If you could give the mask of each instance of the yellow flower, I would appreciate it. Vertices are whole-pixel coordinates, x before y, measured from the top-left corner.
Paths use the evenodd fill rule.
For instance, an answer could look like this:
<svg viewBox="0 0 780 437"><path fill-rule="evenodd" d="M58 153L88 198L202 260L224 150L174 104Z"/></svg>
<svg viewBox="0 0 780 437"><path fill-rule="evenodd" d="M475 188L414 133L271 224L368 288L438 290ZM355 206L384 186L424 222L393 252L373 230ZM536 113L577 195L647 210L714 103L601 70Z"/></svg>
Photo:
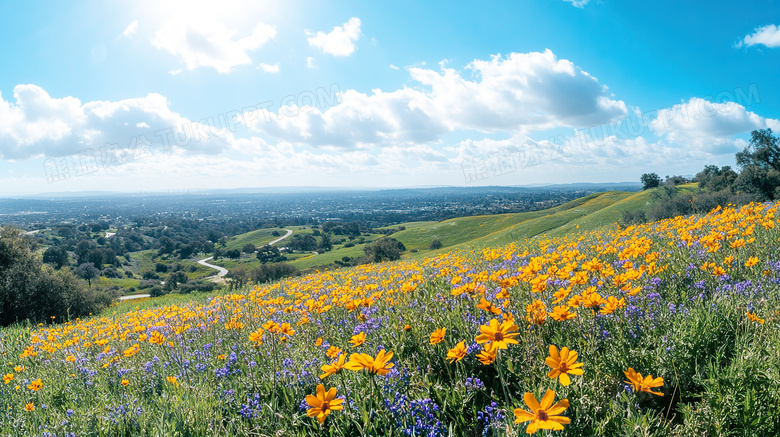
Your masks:
<svg viewBox="0 0 780 437"><path fill-rule="evenodd" d="M178 386L179 384L176 377L172 376L170 376L166 378L167 382L175 386Z"/></svg>
<svg viewBox="0 0 780 437"><path fill-rule="evenodd" d="M757 264L759 261L757 257L750 257L745 263L745 267L752 267L752 266Z"/></svg>
<svg viewBox="0 0 780 437"><path fill-rule="evenodd" d="M486 311L495 315L498 315L502 313L501 309L495 307L492 303L488 301L483 297L480 298L480 302L481 303L477 304L477 308L482 309Z"/></svg>
<svg viewBox="0 0 780 437"><path fill-rule="evenodd" d="M438 329L432 333L431 332L430 339L430 343L433 344L437 344L443 341L445 335L446 329L445 327Z"/></svg>
<svg viewBox="0 0 780 437"><path fill-rule="evenodd" d="M349 370L358 371L365 369L371 374L386 375L395 364L389 362L393 355L393 351L388 353L383 349L377 354L376 359L367 354L361 353L362 354L354 353L350 356L350 360L344 366L344 368Z"/></svg>
<svg viewBox="0 0 780 437"><path fill-rule="evenodd" d="M580 368L584 365L576 362L578 356L577 352L564 347L559 351L555 345L549 345L549 355L544 361L551 369L547 376L551 378L559 378L560 383L566 387L571 383L569 375L582 375L584 371Z"/></svg>
<svg viewBox="0 0 780 437"><path fill-rule="evenodd" d="M524 396L524 400L530 411L526 411L519 408L515 409L514 413L516 417L515 423L531 422L526 429L526 433L531 434L540 429L555 430L564 430L563 424L570 424L570 419L560 414L569 407L569 403L567 399L561 400L553 405L555 392L551 390L547 390L541 401L537 401L533 394L527 392Z"/></svg>
<svg viewBox="0 0 780 437"><path fill-rule="evenodd" d="M498 347L493 344L488 343L485 347L477 356L478 360L485 365L489 365L495 362L498 350Z"/></svg>
<svg viewBox="0 0 780 437"><path fill-rule="evenodd" d="M14 376L13 374L9 373L4 375L3 376L3 380L5 384L8 384L13 380Z"/></svg>
<svg viewBox="0 0 780 437"><path fill-rule="evenodd" d="M613 313L616 309L624 307L626 305L625 298L618 299L613 296L609 296L604 302L604 307L601 309L600 313L605 315Z"/></svg>
<svg viewBox="0 0 780 437"><path fill-rule="evenodd" d="M351 337L350 343L351 343L353 348L362 345L365 341L366 335L364 332L360 332L360 333L355 335Z"/></svg>
<svg viewBox="0 0 780 437"><path fill-rule="evenodd" d="M19 365L14 367L15 372L19 373L27 369L25 368L27 367Z"/></svg>
<svg viewBox="0 0 780 437"><path fill-rule="evenodd" d="M407 332L411 330L412 329L411 325L407 324L405 326L404 324L403 330Z"/></svg>
<svg viewBox="0 0 780 437"><path fill-rule="evenodd" d="M163 345L165 341L165 337L158 331L153 331L148 341L153 344Z"/></svg>
<svg viewBox="0 0 780 437"><path fill-rule="evenodd" d="M75 356L71 355L70 355L66 357L66 361L69 362L75 362L76 360Z"/></svg>
<svg viewBox="0 0 780 437"><path fill-rule="evenodd" d="M284 335L291 336L296 332L292 329L290 324L288 323L284 323L280 326L279 331L279 333Z"/></svg>
<svg viewBox="0 0 780 437"><path fill-rule="evenodd" d="M449 350L446 357L451 362L455 362L459 361L464 358L467 354L467 349L465 346L465 341L461 341L453 348Z"/></svg>
<svg viewBox="0 0 780 437"><path fill-rule="evenodd" d="M502 349L506 349L508 344L518 344L518 341L513 338L520 333L514 332L519 328L514 323L507 321L500 324L497 319L493 319L489 323L480 327L481 334L476 337L476 342L480 344L488 342L498 348Z"/></svg>
<svg viewBox="0 0 780 437"><path fill-rule="evenodd" d="M548 314L553 319L559 322L572 319L576 317L576 313L570 311L568 305L560 305L553 308L553 311Z"/></svg>
<svg viewBox="0 0 780 437"><path fill-rule="evenodd" d="M320 375L320 379L323 379L338 372L345 367L345 363L346 355L342 353L337 360L325 365L321 366L321 368L324 373Z"/></svg>
<svg viewBox="0 0 780 437"><path fill-rule="evenodd" d="M749 312L747 312L747 316L750 321L756 322L762 324L766 321L765 320L760 318L753 313Z"/></svg>
<svg viewBox="0 0 780 437"><path fill-rule="evenodd" d="M329 414L333 411L342 410L343 408L343 399L335 399L337 391L335 387L326 392L323 385L319 384L316 389L316 396L312 395L307 395L306 400L307 404L312 407L307 410L307 416L312 417L316 417L319 423L323 423Z"/></svg>
<svg viewBox="0 0 780 437"><path fill-rule="evenodd" d="M129 348L124 351L124 356L129 358L133 356L139 352L140 348L138 344L134 344L133 346Z"/></svg>
<svg viewBox="0 0 780 437"><path fill-rule="evenodd" d="M540 325L545 322L547 317L547 313L545 305L542 301L537 299L530 304L526 307L527 315L526 319L529 324L535 324Z"/></svg>
<svg viewBox="0 0 780 437"><path fill-rule="evenodd" d="M256 346L262 344L262 339L264 331L262 328L258 328L257 330L251 333L250 332L249 339L250 341L255 343Z"/></svg>
<svg viewBox="0 0 780 437"><path fill-rule="evenodd" d="M322 345L323 341L323 339L318 337L316 341L315 342L315 346L319 346L318 347Z"/></svg>
<svg viewBox="0 0 780 437"><path fill-rule="evenodd" d="M269 321L262 325L263 328L268 331L273 333L277 333L278 332L280 328L279 324L272 320Z"/></svg>
<svg viewBox="0 0 780 437"><path fill-rule="evenodd" d="M624 373L629 380L627 382L631 384L635 392L641 391L651 393L660 396L664 396L662 393L653 391L650 389L663 386L663 378L659 377L654 379L651 375L649 375L643 378L641 374L637 372L632 368L629 368L628 371L624 371Z"/></svg>
<svg viewBox="0 0 780 437"><path fill-rule="evenodd" d="M129 385L129 380L125 379L124 378L121 382L122 387L123 386L125 386Z"/></svg>
<svg viewBox="0 0 780 437"><path fill-rule="evenodd" d="M26 387L29 389L36 392L42 388L43 386L41 379L37 379L33 381Z"/></svg>
<svg viewBox="0 0 780 437"><path fill-rule="evenodd" d="M582 305L587 308L594 308L598 307L606 301L595 291L590 293L583 297Z"/></svg>
<svg viewBox="0 0 780 437"><path fill-rule="evenodd" d="M35 407L33 403L27 403L24 408L25 411L30 412L35 410Z"/></svg>
<svg viewBox="0 0 780 437"><path fill-rule="evenodd" d="M335 346L330 346L326 352L326 354L329 358L334 359L338 356L341 351L341 349Z"/></svg>

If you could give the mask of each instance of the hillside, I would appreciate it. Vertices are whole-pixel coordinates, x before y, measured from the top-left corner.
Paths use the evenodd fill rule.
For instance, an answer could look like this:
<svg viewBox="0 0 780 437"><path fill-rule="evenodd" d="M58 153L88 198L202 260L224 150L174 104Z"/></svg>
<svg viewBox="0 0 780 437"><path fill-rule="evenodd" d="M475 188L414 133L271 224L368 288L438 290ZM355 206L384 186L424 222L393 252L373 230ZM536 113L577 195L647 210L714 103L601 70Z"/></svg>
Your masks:
<svg viewBox="0 0 780 437"><path fill-rule="evenodd" d="M531 238L482 249L452 250L438 255L318 273L212 296L167 296L158 302L122 303L108 315L51 325L20 325L0 330L7 363L0 391L0 435L37 434L40 426L55 435L221 435L517 435L523 433L539 406L559 418L561 435L777 435L780 429L775 406L779 400L777 314L780 304L777 213L779 205L752 204L741 208L720 208L705 216L680 217L622 229L576 230L553 242ZM611 192L563 206L545 217L529 219L488 235L496 241L515 235L540 235L581 219L584 227L601 211L647 200L640 195Z"/></svg>

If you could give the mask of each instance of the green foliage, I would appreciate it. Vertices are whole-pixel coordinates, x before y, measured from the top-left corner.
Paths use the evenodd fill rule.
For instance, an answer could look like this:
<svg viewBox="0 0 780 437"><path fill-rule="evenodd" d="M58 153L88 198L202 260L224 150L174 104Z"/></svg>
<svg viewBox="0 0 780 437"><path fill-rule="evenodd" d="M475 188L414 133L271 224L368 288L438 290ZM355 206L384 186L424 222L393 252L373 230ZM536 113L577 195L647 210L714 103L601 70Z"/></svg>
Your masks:
<svg viewBox="0 0 780 437"><path fill-rule="evenodd" d="M0 232L0 326L6 326L13 323L25 321L40 322L55 320L62 321L98 312L112 301L114 297L103 292L86 290L82 283L67 269L56 271L44 265L30 249L31 242L24 237L20 230L5 226Z"/></svg>
<svg viewBox="0 0 780 437"><path fill-rule="evenodd" d="M641 181L643 186L643 190L654 188L660 186L661 182L661 179L659 175L655 173L646 173L641 176Z"/></svg>

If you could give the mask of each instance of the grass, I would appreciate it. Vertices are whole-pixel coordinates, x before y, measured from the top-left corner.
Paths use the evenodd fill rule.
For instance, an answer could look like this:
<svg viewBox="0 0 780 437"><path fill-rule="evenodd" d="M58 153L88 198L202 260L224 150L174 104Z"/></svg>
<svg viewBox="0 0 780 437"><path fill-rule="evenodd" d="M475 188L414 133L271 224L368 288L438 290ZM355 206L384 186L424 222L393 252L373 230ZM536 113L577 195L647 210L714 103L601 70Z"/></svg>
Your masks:
<svg viewBox="0 0 780 437"><path fill-rule="evenodd" d="M263 228L229 238L225 245L225 250L236 249L240 250L247 244L251 244L257 247L263 246L283 236L287 233L285 229L281 228ZM301 233L301 230L296 230L294 226L286 229L294 230L294 234ZM280 236L273 236L274 231L278 232Z"/></svg>
<svg viewBox="0 0 780 437"><path fill-rule="evenodd" d="M152 300L117 304L99 317L49 326L19 325L0 329L3 375L13 375L0 389L0 435L41 435L42 430L58 435L179 435L183 436L524 435L530 422L514 423L519 410L529 410L526 399L539 399L550 389L555 400L568 400L557 413L568 418L561 431L542 432L546 435L597 436L780 435L780 354L780 300L779 205L753 205L737 210L722 210L703 217L680 218L621 229L584 230L586 218L624 202L642 202L632 194L608 193L560 207L545 224L529 219L490 234L498 241L510 235L530 235L504 245L448 251L431 257L324 272L229 293L171 295ZM583 373L570 372L571 385L550 376L552 347L576 350ZM308 415L318 384L333 390L346 408L332 410L322 424ZM483 339L494 339L494 319L510 342L493 356ZM651 386L627 382L630 368L659 383ZM578 220L583 224L572 232L553 237L548 234ZM327 365L339 367L338 354L351 364L325 377ZM376 362L383 351L393 354L389 360ZM444 332L439 343L431 333Z"/></svg>

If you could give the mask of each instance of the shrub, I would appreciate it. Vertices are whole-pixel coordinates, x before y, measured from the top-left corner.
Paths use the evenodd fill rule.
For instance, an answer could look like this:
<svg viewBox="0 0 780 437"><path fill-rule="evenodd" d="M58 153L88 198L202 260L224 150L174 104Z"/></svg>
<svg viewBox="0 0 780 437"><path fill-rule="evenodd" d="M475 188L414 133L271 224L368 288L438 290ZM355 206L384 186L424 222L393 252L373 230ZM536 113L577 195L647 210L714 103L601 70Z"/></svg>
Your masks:
<svg viewBox="0 0 780 437"><path fill-rule="evenodd" d="M76 278L69 269L54 270L44 265L30 249L30 241L23 236L20 230L6 226L0 232L0 325L5 326L26 320L37 322L66 319L85 316L91 313L96 313L111 303L113 296L101 291L86 289L84 282Z"/></svg>

